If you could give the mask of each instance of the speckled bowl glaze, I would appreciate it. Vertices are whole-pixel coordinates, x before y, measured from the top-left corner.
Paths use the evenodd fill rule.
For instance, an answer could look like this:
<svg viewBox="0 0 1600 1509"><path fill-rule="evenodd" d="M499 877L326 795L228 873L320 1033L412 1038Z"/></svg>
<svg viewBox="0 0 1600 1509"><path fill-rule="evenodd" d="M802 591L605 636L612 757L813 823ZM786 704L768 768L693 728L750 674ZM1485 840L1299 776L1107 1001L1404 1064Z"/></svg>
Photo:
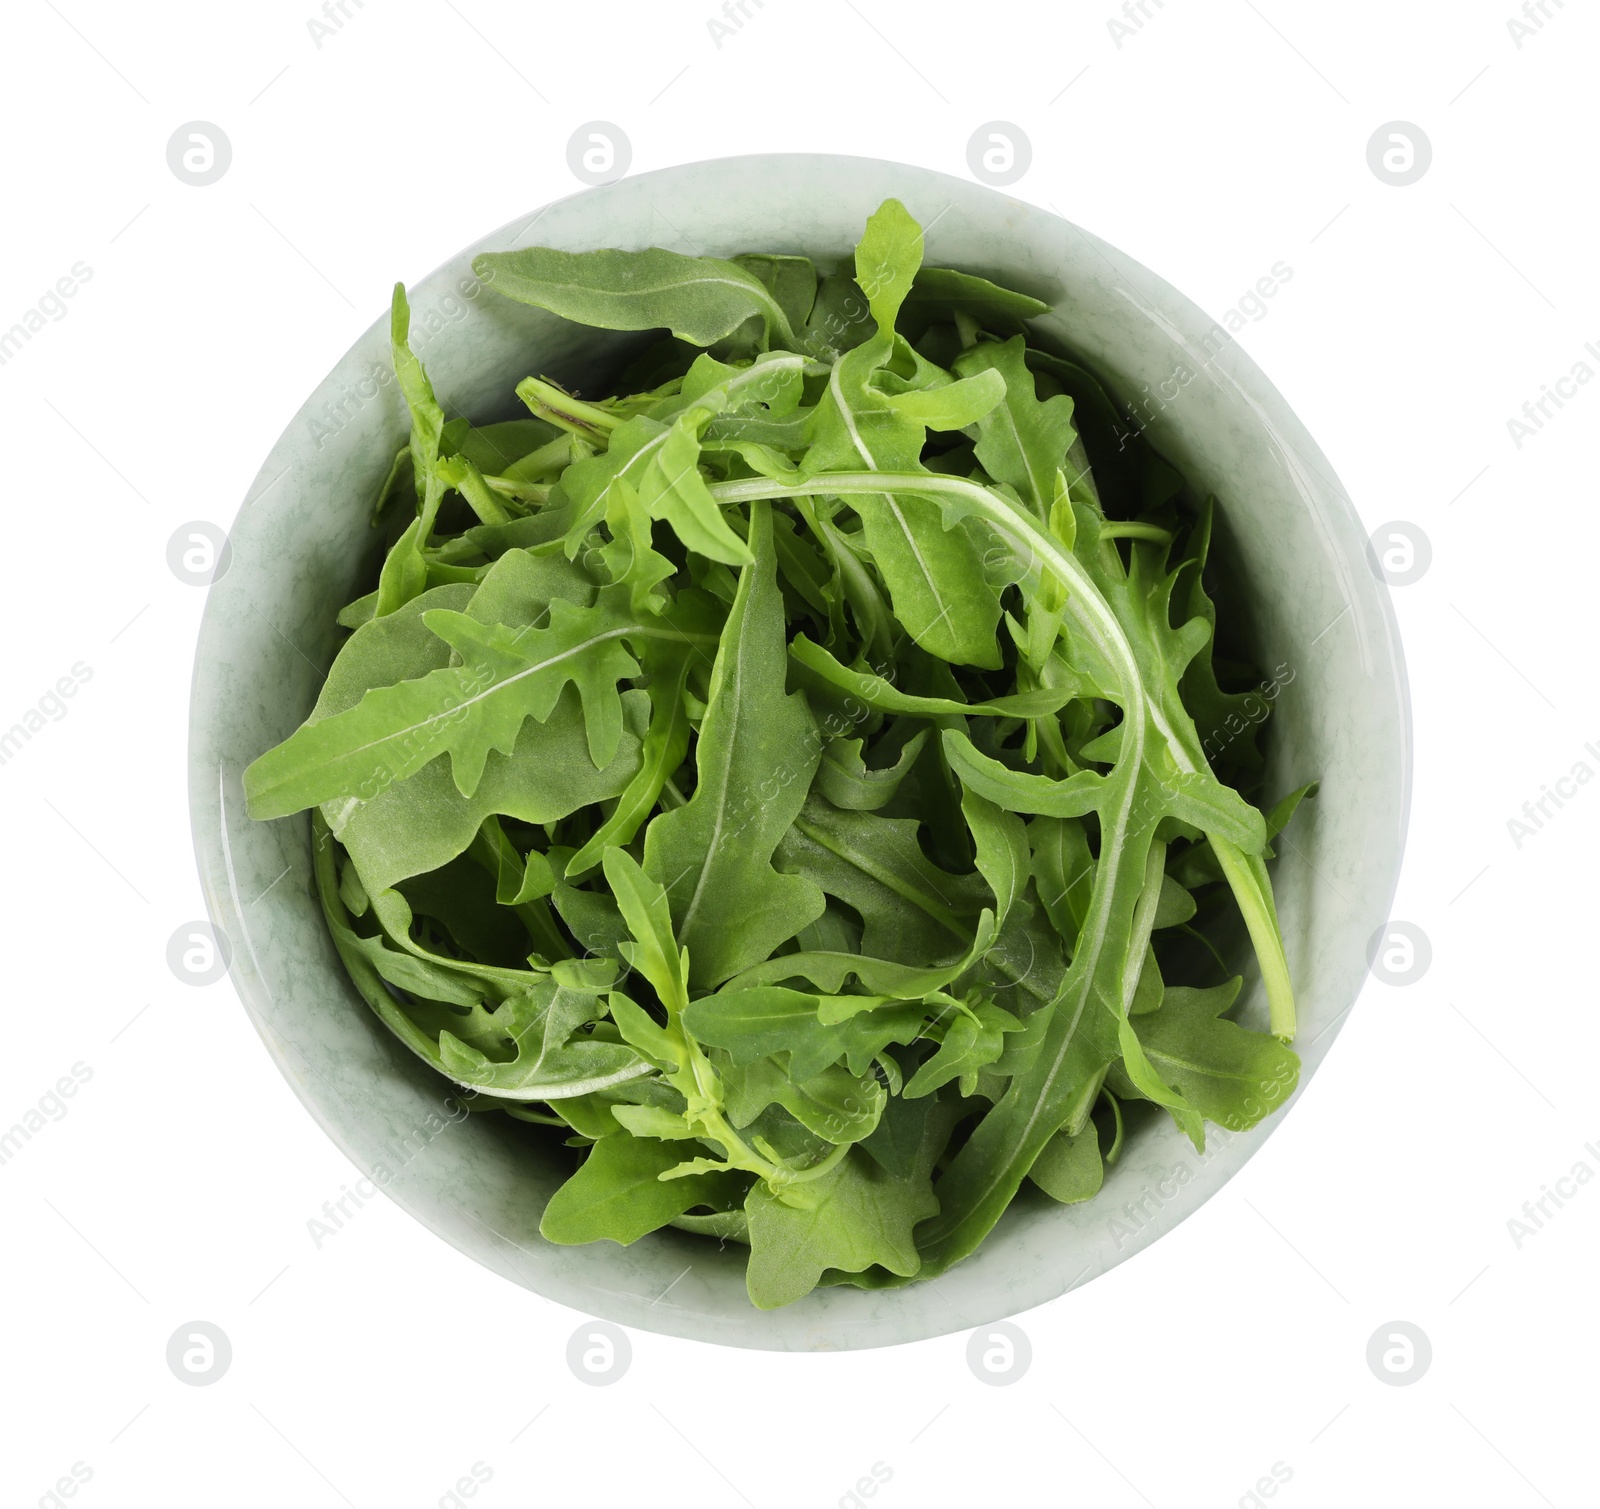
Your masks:
<svg viewBox="0 0 1600 1509"><path fill-rule="evenodd" d="M231 567L211 588L194 668L190 732L191 807L200 873L212 919L230 942L232 981L264 1041L305 1105L352 1161L427 1227L495 1273L553 1300L629 1326L728 1345L783 1350L847 1349L902 1343L978 1326L1046 1302L1108 1270L1179 1224L1241 1167L1292 1106L1249 1134L1215 1132L1201 1156L1164 1117L1143 1122L1095 1200L1077 1207L1021 1198L977 1253L937 1282L877 1292L828 1287L773 1313L754 1310L744 1292L742 1251L668 1229L627 1247L547 1245L537 1233L540 1214L571 1158L536 1128L494 1115L464 1117L442 1081L389 1034L348 983L313 896L308 815L256 824L243 813L240 771L308 713L338 642L337 608L367 588L380 545L367 520L374 493L408 427L390 367L386 314L359 339L297 414L266 460L233 525ZM869 212L892 194L929 230L925 261L974 271L1051 303L1038 328L1090 359L1194 485L1219 499L1219 554L1242 588L1255 660L1279 681L1266 739L1274 795L1319 777L1321 797L1303 808L1274 871L1287 956L1299 987L1304 1086L1328 1050L1367 973L1367 941L1388 915L1402 852L1409 793L1409 713L1401 652L1387 591L1368 569L1364 529L1325 457L1257 366L1208 316L1139 263L1063 219L992 189L903 164L845 156L785 154L728 158L669 168L575 194L488 235L411 288L413 340L446 402L479 421L512 415L506 399L521 376L541 372L595 392L641 342L639 334L595 333L485 291L470 273L475 254L535 243L575 250L659 245L707 256L776 249L830 262L848 257ZM1248 975L1245 1018L1265 1022L1259 982Z"/></svg>

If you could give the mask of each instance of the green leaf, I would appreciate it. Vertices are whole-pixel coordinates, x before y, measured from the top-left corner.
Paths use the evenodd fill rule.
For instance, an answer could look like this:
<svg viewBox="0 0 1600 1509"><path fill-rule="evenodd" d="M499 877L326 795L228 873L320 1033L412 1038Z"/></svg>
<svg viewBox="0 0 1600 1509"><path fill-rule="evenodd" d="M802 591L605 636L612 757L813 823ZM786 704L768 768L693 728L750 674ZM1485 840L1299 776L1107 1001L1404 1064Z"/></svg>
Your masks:
<svg viewBox="0 0 1600 1509"><path fill-rule="evenodd" d="M815 301L818 284L816 268L810 259L802 256L774 254L742 254L730 260L754 275L769 292L782 310L792 329L797 331L803 329Z"/></svg>
<svg viewBox="0 0 1600 1509"><path fill-rule="evenodd" d="M1096 772L1082 771L1063 779L1017 771L978 751L966 735L955 729L945 729L941 735L945 756L966 790L1007 811L1061 818L1076 818L1098 810L1107 796L1108 779Z"/></svg>
<svg viewBox="0 0 1600 1509"><path fill-rule="evenodd" d="M604 851L604 874L634 941L629 962L648 980L669 1012L681 1011L687 1002L687 968L683 957L684 949L677 943L666 890L624 850L615 846Z"/></svg>
<svg viewBox="0 0 1600 1509"><path fill-rule="evenodd" d="M905 1277L916 1273L921 1264L912 1235L913 1227L938 1209L926 1176L919 1170L901 1180L854 1149L828 1174L785 1191L783 1199L758 1182L745 1200L751 1246L747 1283L752 1302L764 1310L790 1303L811 1291L827 1268L857 1273L875 1264Z"/></svg>
<svg viewBox="0 0 1600 1509"><path fill-rule="evenodd" d="M422 552L427 545L447 486L438 469L444 425L443 414L425 371L409 347L409 308L403 283L395 283L391 307L391 351L399 386L412 420L409 448L419 503L418 516L409 523L383 564L374 609L375 616L387 615L420 595L427 587L427 567Z"/></svg>
<svg viewBox="0 0 1600 1509"><path fill-rule="evenodd" d="M493 1014L515 1056L494 1057L447 1032L440 1032L440 1068L459 1083L502 1098L523 1101L551 1101L593 1093L652 1072L652 1065L627 1045L571 1036L577 1026L600 1014L595 992L570 990L552 979L528 994L509 998Z"/></svg>
<svg viewBox="0 0 1600 1509"><path fill-rule="evenodd" d="M1097 1131L1091 1121L1076 1136L1059 1131L1047 1144L1029 1171L1029 1180L1054 1199L1065 1204L1080 1203L1093 1197L1102 1187L1104 1169Z"/></svg>
<svg viewBox="0 0 1600 1509"><path fill-rule="evenodd" d="M823 684L849 693L874 711L927 718L942 718L977 715L982 716L1027 718L1044 716L1061 708L1077 693L1070 687L1035 689L972 702L906 693L876 673L849 668L839 663L829 652L799 633L789 645L789 654L796 664Z"/></svg>
<svg viewBox="0 0 1600 1509"><path fill-rule="evenodd" d="M1221 1016L1236 1000L1241 982L1237 979L1214 989L1167 987L1160 1010L1129 1025L1160 1088L1168 1093L1158 1101L1172 1109L1181 1126L1183 1110L1233 1131L1247 1130L1275 1110L1294 1092L1299 1074L1299 1056L1271 1035L1247 1029ZM1140 1090L1149 1094L1130 1064L1129 1070Z"/></svg>
<svg viewBox="0 0 1600 1509"><path fill-rule="evenodd" d="M975 844L977 867L994 894L996 923L1002 927L1013 906L1026 889L1030 873L1030 857L1026 830L1021 820L968 789L963 789L962 808Z"/></svg>
<svg viewBox="0 0 1600 1509"><path fill-rule="evenodd" d="M752 508L750 538L755 561L741 571L737 596L719 644L696 754L696 789L686 806L656 816L645 831L645 869L666 887L678 936L690 952L692 978L697 985L714 984L763 959L821 913L825 902L819 888L803 878L776 872L771 855L801 807L820 756L820 740L803 696L784 691L785 646L782 600L777 585L769 506Z"/></svg>
<svg viewBox="0 0 1600 1509"><path fill-rule="evenodd" d="M561 1244L579 1244L605 1239L627 1246L699 1204L718 1204L730 1187L730 1175L705 1172L666 1180L661 1177L683 1161L670 1144L621 1132L594 1143L579 1170L553 1194L541 1218L540 1233L546 1240Z"/></svg>
<svg viewBox="0 0 1600 1509"><path fill-rule="evenodd" d="M902 306L906 312L922 313L929 310L945 313L958 311L980 321L1015 321L1035 318L1050 312L1049 304L1025 294L1004 288L976 275L940 267L920 267Z"/></svg>
<svg viewBox="0 0 1600 1509"><path fill-rule="evenodd" d="M980 371L972 376L931 388L888 395L885 401L891 409L927 428L942 431L959 430L983 420L1006 396L1005 378L993 371Z"/></svg>
<svg viewBox="0 0 1600 1509"><path fill-rule="evenodd" d="M980 434L974 453L993 481L1012 486L1042 519L1047 517L1055 495L1057 470L1066 467L1068 454L1077 437L1072 422L1073 400L1062 393L1042 403L1038 400L1033 376L1024 361L1024 339L1020 334L1003 343L985 342L968 349L956 360L955 369L967 381L975 381L980 374L999 382L1004 400L993 405L978 419Z"/></svg>
<svg viewBox="0 0 1600 1509"><path fill-rule="evenodd" d="M610 765L620 745L623 719L618 680L637 674L639 667L622 642L629 637L685 639L665 623L633 614L619 589L603 589L595 606L586 609L558 599L549 604L549 627L512 630L501 624L485 624L464 613L437 608L424 612L423 623L462 659L423 676L370 690L354 708L310 722L247 768L244 779L248 808L255 818L272 817L347 798L369 801L390 784L410 778L441 754L449 754L457 789L466 798L475 794L491 752L512 753L526 719L547 722L569 683L576 688L583 706L590 756L598 769Z"/></svg>
<svg viewBox="0 0 1600 1509"><path fill-rule="evenodd" d="M913 1099L929 1094L947 1084L970 1075L996 1062L1003 1052L1005 1034L1021 1030L1024 1024L997 1006L983 1002L975 1010L959 1012L950 1019L937 1052L921 1065L904 1089L905 1098Z"/></svg>
<svg viewBox="0 0 1600 1509"><path fill-rule="evenodd" d="M1028 823L1032 873L1038 895L1056 931L1068 945L1074 943L1089 905L1094 862L1084 825L1077 820L1036 817Z"/></svg>
<svg viewBox="0 0 1600 1509"><path fill-rule="evenodd" d="M942 965L920 966L830 950L808 950L776 955L741 972L728 983L741 988L796 979L809 980L825 993L837 994L848 980L855 978L865 991L887 997L916 1000L945 988L968 969L994 941L995 931L993 913L985 910L978 919L973 944L964 954Z"/></svg>
<svg viewBox="0 0 1600 1509"><path fill-rule="evenodd" d="M926 741L927 730L920 730L904 744L894 765L882 768L867 768L862 755L863 740L832 739L824 749L816 776L815 790L834 807L857 811L877 811L892 800L914 765Z"/></svg>
<svg viewBox="0 0 1600 1509"><path fill-rule="evenodd" d="M606 847L629 844L660 798L666 782L679 767L689 746L690 724L685 691L696 653L687 648L683 653L660 657L663 663L654 669L647 691L651 707L651 722L643 741L640 768L617 799L616 807L585 844L566 863L566 876L576 878L598 863Z"/></svg>
<svg viewBox="0 0 1600 1509"><path fill-rule="evenodd" d="M682 1117L659 1106L618 1104L610 1108L611 1114L632 1136L649 1137L671 1141L692 1140L696 1135Z"/></svg>
<svg viewBox="0 0 1600 1509"><path fill-rule="evenodd" d="M916 468L925 436L924 425L870 382L894 351L894 319L919 265L922 252L922 233L898 200L889 199L874 213L856 250L856 281L867 295L878 333L837 360L810 422L805 469L809 476L840 468L898 471ZM978 538L961 523L947 530L937 503L909 493L858 494L849 499L862 518L865 542L890 591L898 619L912 639L926 651L950 662L994 668L1001 664L995 634L1000 608L998 595L986 579Z"/></svg>
<svg viewBox="0 0 1600 1509"><path fill-rule="evenodd" d="M918 840L918 819L888 819L874 813L843 811L816 796L810 797L776 850L775 863L785 872L806 877L828 894L846 902L863 920L862 950L870 956L914 962L965 949L972 937L973 920L981 908L981 896L967 878L946 873L926 858Z"/></svg>
<svg viewBox="0 0 1600 1509"><path fill-rule="evenodd" d="M410 876L436 869L467 849L490 814L500 813L539 825L555 821L584 806L616 796L637 772L646 698L643 692L624 693L624 731L616 760L604 770L596 770L590 757L581 709L575 690L568 688L545 724L526 723L510 756L492 753L473 798L462 797L452 778L448 759L438 757L407 780L385 786L368 798L327 803L323 814L353 859L369 892L378 893ZM357 706L369 690L447 665L449 649L422 621L422 613L433 607L468 608L478 600L467 586L436 587L390 615L361 626L339 652L307 725Z"/></svg>
<svg viewBox="0 0 1600 1509"><path fill-rule="evenodd" d="M685 1027L702 1042L728 1051L734 1064L741 1065L787 1049L810 1034L824 1035L817 1016L818 998L814 995L772 986L739 989L727 989L691 1002L684 1015Z"/></svg>
<svg viewBox="0 0 1600 1509"><path fill-rule="evenodd" d="M640 504L655 518L667 520L685 546L707 558L731 565L745 565L752 559L747 545L729 528L699 472L700 433L715 410L713 405L693 407L673 421L639 472L637 485Z"/></svg>
<svg viewBox="0 0 1600 1509"><path fill-rule="evenodd" d="M691 257L657 247L640 251L602 250L575 253L552 248L534 247L478 255L472 265L477 276L502 296L546 309L575 323L610 330L668 329L678 339L706 347L732 333L750 317L760 315L772 340L792 346L794 337L782 308L758 276L738 263L710 257Z"/></svg>

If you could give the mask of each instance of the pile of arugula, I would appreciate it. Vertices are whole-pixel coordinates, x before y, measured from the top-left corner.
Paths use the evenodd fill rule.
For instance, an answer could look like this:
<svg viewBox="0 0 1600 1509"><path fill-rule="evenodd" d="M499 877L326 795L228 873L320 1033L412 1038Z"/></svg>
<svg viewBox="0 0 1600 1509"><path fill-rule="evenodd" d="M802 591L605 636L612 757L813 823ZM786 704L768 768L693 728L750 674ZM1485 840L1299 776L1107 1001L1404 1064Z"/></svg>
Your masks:
<svg viewBox="0 0 1600 1509"><path fill-rule="evenodd" d="M976 1249L1026 1181L1063 1203L1091 1198L1122 1144L1124 1101L1154 1102L1201 1147L1204 1121L1242 1130L1276 1109L1295 1087L1294 1006L1265 860L1305 787L1264 816L1238 793L1259 784L1262 763L1237 670L1212 657L1216 614L1203 582L1212 518L1082 366L1038 346L1025 325L1048 306L970 274L922 266L922 230L892 198L871 215L849 268L823 275L803 256L529 249L480 256L474 270L499 293L603 330L665 330L621 376L622 395L586 401L539 377L517 385L531 418L481 426L446 416L408 340L405 290L393 297L392 352L413 425L377 505L382 517L410 478L417 500L371 591L339 616L352 629L305 724L245 771L249 812L266 820L313 808L316 880L327 922L354 983L390 1030L485 1109L556 1129L581 1153L542 1217L550 1241L630 1243L666 1224L749 1245L748 1293L762 1308L790 1303L823 1282L878 1288L940 1273ZM1270 999L1270 1034L1228 1020L1240 984L1220 962L1242 917Z"/></svg>

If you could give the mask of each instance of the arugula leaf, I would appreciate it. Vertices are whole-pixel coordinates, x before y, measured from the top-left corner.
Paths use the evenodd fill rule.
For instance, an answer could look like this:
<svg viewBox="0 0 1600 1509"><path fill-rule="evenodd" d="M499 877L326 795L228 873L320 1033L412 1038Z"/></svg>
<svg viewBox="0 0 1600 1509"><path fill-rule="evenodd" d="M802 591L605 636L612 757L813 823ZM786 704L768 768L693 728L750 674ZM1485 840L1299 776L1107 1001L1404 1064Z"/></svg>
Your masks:
<svg viewBox="0 0 1600 1509"><path fill-rule="evenodd" d="M795 340L782 306L755 273L736 262L706 257L691 257L660 248L637 251L604 250L574 253L551 248L533 247L479 255L473 262L473 272L496 291L520 302L536 305L577 323L610 330L668 329L678 339L706 347L737 330L751 316L761 315L769 334L789 346Z"/></svg>
<svg viewBox="0 0 1600 1509"><path fill-rule="evenodd" d="M830 895L848 903L863 921L862 949L871 956L910 962L965 948L972 936L971 918L981 910L981 900L965 877L950 875L926 859L918 840L919 820L885 818L872 813L840 810L816 796L809 798L776 850L775 861L785 872L805 876Z"/></svg>
<svg viewBox="0 0 1600 1509"><path fill-rule="evenodd" d="M714 984L763 959L821 913L825 902L818 886L799 876L778 874L770 858L801 807L821 753L814 722L802 695L785 693L782 601L777 586L770 509L759 505L751 513L750 542L755 560L741 571L737 595L718 648L696 754L697 788L686 806L654 817L646 831L644 868L668 890L675 926L690 952L696 981ZM736 912L725 905L728 897L739 898Z"/></svg>
<svg viewBox="0 0 1600 1509"><path fill-rule="evenodd" d="M792 1302L810 1291L828 1268L857 1273L875 1264L903 1277L915 1274L922 1265L912 1235L914 1227L938 1208L925 1173L896 1178L866 1156L852 1152L824 1177L799 1188L786 1201L758 1182L746 1198L751 1253L747 1286L753 1303L764 1310Z"/></svg>
<svg viewBox="0 0 1600 1509"><path fill-rule="evenodd" d="M1029 1180L1054 1199L1065 1204L1080 1203L1093 1197L1101 1187L1105 1171L1097 1132L1092 1123L1074 1136L1060 1131L1047 1144L1030 1169Z"/></svg>
<svg viewBox="0 0 1600 1509"><path fill-rule="evenodd" d="M678 1152L669 1144L621 1131L596 1141L576 1173L551 1196L540 1221L540 1234L547 1240L563 1244L581 1244L605 1238L627 1246L698 1205L716 1203L729 1187L729 1175L701 1173L665 1181L660 1177L683 1162Z"/></svg>
<svg viewBox="0 0 1600 1509"><path fill-rule="evenodd" d="M1004 400L978 420L980 435L973 454L996 483L1011 485L1042 519L1047 517L1055 497L1057 472L1077 438L1072 421L1073 399L1062 393L1042 402L1037 398L1034 379L1025 362L1023 337L1018 335L1003 343L983 342L961 353L952 367L974 381L977 374L994 375L1002 381Z"/></svg>
<svg viewBox="0 0 1600 1509"><path fill-rule="evenodd" d="M1022 1023L998 1006L983 1002L974 1010L966 1010L952 1017L945 1030L937 1052L920 1066L902 1092L909 1100L928 1094L959 1078L968 1084L977 1071L996 1062L1004 1051L1004 1034L1022 1029Z"/></svg>
<svg viewBox="0 0 1600 1509"><path fill-rule="evenodd" d="M898 200L889 199L870 217L855 256L857 282L866 294L878 333L837 360L809 428L805 470L810 477L842 468L900 471L915 466L926 435L921 421L901 409L869 381L894 351L894 319L922 259L922 232ZM888 586L898 619L912 639L927 651L948 660L991 668L1000 665L995 633L1000 611L998 595L985 577L978 538L962 526L945 529L937 506L920 496L882 492L851 499L862 519L867 547Z"/></svg>
<svg viewBox="0 0 1600 1509"><path fill-rule="evenodd" d="M411 777L441 754L449 754L457 789L469 799L476 791L491 752L512 753L526 719L547 722L569 683L576 687L584 712L590 755L597 769L610 765L620 744L623 718L618 681L639 673L623 639L690 639L690 634L633 612L624 597L607 588L592 607L582 608L557 599L549 603L549 627L513 630L499 624L483 624L465 613L435 608L423 613L424 625L458 655L461 661L417 678L370 690L354 708L304 725L291 738L247 767L244 782L250 815L265 819L350 797L368 801L389 784Z"/></svg>
<svg viewBox="0 0 1600 1509"><path fill-rule="evenodd" d="M926 741L927 730L920 730L902 746L894 765L883 768L868 768L862 754L863 740L833 739L825 746L817 772L815 790L834 807L857 811L877 811L892 801L917 760Z"/></svg>
<svg viewBox="0 0 1600 1509"><path fill-rule="evenodd" d="M1038 689L969 702L934 696L923 696L901 691L880 675L844 667L824 649L800 634L788 645L791 658L817 681L848 692L874 711L930 718L941 718L983 715L998 717L1037 717L1056 711L1072 699L1074 692L1070 687Z"/></svg>
<svg viewBox="0 0 1600 1509"><path fill-rule="evenodd" d="M409 349L409 308L403 283L395 283L391 307L391 347L398 384L412 420L409 448L413 475L419 499L419 511L386 558L379 579L374 611L378 617L394 611L422 593L428 585L426 562L422 552L428 541L447 487L438 469L444 422L443 413L421 363Z"/></svg>
<svg viewBox="0 0 1600 1509"><path fill-rule="evenodd" d="M1223 986L1207 989L1168 987L1159 1010L1128 1024L1138 1041L1140 1052L1129 1064L1130 1076L1142 1092L1154 1080L1154 1099L1171 1109L1180 1126L1203 1148L1201 1117L1229 1130L1241 1131L1253 1126L1281 1105L1297 1086L1299 1057L1274 1036L1246 1029L1222 1016L1235 1002L1242 982L1236 978ZM1136 1061L1145 1073L1132 1073Z"/></svg>

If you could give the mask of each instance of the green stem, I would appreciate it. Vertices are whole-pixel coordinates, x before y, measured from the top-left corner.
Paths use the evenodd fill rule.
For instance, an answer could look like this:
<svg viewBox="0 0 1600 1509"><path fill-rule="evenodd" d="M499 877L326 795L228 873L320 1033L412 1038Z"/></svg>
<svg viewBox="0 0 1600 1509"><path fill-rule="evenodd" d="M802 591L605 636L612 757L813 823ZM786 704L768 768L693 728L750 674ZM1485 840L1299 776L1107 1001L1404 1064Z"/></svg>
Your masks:
<svg viewBox="0 0 1600 1509"><path fill-rule="evenodd" d="M549 485L520 481L512 477L499 475L486 475L482 479L490 488L524 502L543 504L547 502L551 489Z"/></svg>
<svg viewBox="0 0 1600 1509"><path fill-rule="evenodd" d="M1279 929L1271 908L1245 855L1233 844L1216 835L1211 835L1210 842L1239 905L1258 958L1268 996L1271 1033L1286 1043L1292 1041L1297 1031L1297 1015L1292 985Z"/></svg>
<svg viewBox="0 0 1600 1509"><path fill-rule="evenodd" d="M515 391L534 415L562 429L603 446L608 441L610 433L623 422L622 418L600 407L583 402L555 385L530 376L520 381Z"/></svg>
<svg viewBox="0 0 1600 1509"><path fill-rule="evenodd" d="M758 1175L777 1191L788 1185L818 1179L838 1164L848 1150L849 1144L838 1145L816 1165L798 1171L787 1164L770 1161L748 1145L727 1121L721 1110L721 1087L715 1069L697 1041L684 1025L681 1017L689 1004L681 973L670 991L661 996L668 1018L665 1031L680 1065L678 1072L667 1077L686 1098L685 1120L707 1137L721 1144L729 1165Z"/></svg>
<svg viewBox="0 0 1600 1509"><path fill-rule="evenodd" d="M1106 521L1100 526L1099 537L1102 541L1111 539L1124 538L1144 540L1170 546L1173 540L1172 533L1155 525L1134 521Z"/></svg>

